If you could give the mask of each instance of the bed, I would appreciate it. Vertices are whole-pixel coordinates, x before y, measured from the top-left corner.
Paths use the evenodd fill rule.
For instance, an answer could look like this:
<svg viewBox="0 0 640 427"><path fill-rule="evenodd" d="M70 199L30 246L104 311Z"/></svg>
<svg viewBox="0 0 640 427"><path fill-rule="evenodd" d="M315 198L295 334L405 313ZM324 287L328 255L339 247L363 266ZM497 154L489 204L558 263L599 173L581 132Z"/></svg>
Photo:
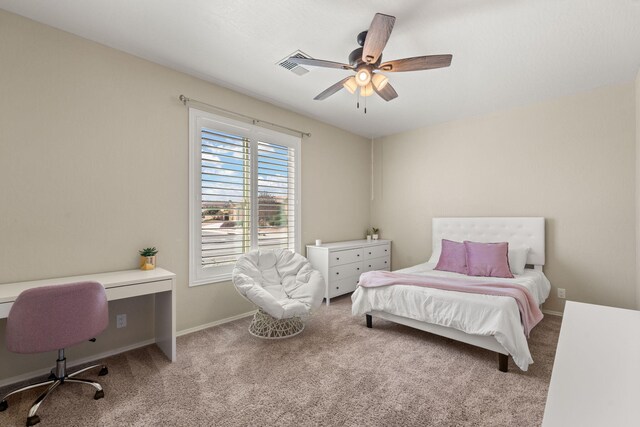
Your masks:
<svg viewBox="0 0 640 427"><path fill-rule="evenodd" d="M533 362L520 318L520 313L514 299L509 297L466 293L406 285L394 285L375 288L358 287L352 296L352 315L366 315L367 327L372 327L373 317L384 319L463 342L496 352L498 356L498 369L507 373L509 355L521 370L526 371ZM428 262L397 271L397 272L436 277L470 277L460 274L433 270L440 256L442 238L455 241L496 242L508 242L510 247L530 247L526 260L527 267L522 274L515 274L513 279L472 277L473 279L493 283L509 282L518 284L528 289L538 305L542 304L549 295L551 285L541 269L545 263L545 228L544 217L513 217L509 218L432 218L432 255Z"/></svg>

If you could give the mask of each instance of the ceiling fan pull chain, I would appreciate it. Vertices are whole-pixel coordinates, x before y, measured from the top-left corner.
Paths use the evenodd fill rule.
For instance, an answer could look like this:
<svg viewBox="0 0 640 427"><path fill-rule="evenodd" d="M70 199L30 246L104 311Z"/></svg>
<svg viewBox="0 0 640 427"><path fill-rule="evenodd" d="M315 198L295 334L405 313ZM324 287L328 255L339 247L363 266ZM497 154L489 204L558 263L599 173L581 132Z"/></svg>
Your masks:
<svg viewBox="0 0 640 427"><path fill-rule="evenodd" d="M366 103L367 105L367 99L365 96L364 105L364 114L368 113L367 112Z"/></svg>

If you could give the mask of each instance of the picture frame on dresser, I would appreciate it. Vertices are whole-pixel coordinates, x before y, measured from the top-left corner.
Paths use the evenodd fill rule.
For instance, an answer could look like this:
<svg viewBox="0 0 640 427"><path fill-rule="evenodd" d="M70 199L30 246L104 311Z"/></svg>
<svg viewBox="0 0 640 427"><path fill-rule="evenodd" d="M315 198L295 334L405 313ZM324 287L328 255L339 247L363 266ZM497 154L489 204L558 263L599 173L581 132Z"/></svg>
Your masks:
<svg viewBox="0 0 640 427"><path fill-rule="evenodd" d="M355 291L361 274L368 271L377 270L390 271L391 263L391 240L378 240L370 241L363 239L356 240L326 243L319 245L306 245L307 256L313 267L321 273L325 281L325 295L326 305L331 304L329 299Z"/></svg>

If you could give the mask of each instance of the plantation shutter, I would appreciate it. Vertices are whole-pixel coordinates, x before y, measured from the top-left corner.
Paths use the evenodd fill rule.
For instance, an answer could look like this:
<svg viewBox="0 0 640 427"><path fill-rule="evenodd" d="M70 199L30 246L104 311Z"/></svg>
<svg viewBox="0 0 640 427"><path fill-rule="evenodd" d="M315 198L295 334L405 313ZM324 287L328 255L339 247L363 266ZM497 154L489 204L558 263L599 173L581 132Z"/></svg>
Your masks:
<svg viewBox="0 0 640 427"><path fill-rule="evenodd" d="M201 129L201 218L201 266L205 268L235 264L237 258L251 248L250 234L250 146L249 139L205 128Z"/></svg>
<svg viewBox="0 0 640 427"><path fill-rule="evenodd" d="M300 236L298 192L300 144L300 138L190 108L190 133L191 137L190 158L190 221L189 284L192 286L228 280L239 257L253 249L268 249L285 248L297 252Z"/></svg>
<svg viewBox="0 0 640 427"><path fill-rule="evenodd" d="M258 225L258 248L265 249L285 248L295 251L295 223L296 219L295 210L295 184L296 180L295 155L295 148L259 141L257 145L258 149L257 161L258 179L257 211Z"/></svg>

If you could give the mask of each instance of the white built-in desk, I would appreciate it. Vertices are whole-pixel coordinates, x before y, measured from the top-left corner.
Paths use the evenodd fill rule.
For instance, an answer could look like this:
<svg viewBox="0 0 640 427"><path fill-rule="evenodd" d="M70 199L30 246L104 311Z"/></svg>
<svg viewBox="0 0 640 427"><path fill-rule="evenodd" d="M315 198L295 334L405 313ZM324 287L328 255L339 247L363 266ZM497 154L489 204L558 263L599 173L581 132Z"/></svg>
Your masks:
<svg viewBox="0 0 640 427"><path fill-rule="evenodd" d="M115 300L145 295L155 295L155 342L171 361L175 361L176 357L175 282L175 274L160 268L148 271L136 270L121 271L34 281L0 284L0 319L8 316L11 307L18 296L24 290L37 287L84 281L96 281L102 284L105 288L108 300Z"/></svg>
<svg viewBox="0 0 640 427"><path fill-rule="evenodd" d="M565 309L544 415L543 426L547 427L564 426L640 426L640 311L629 310L567 301Z"/></svg>

